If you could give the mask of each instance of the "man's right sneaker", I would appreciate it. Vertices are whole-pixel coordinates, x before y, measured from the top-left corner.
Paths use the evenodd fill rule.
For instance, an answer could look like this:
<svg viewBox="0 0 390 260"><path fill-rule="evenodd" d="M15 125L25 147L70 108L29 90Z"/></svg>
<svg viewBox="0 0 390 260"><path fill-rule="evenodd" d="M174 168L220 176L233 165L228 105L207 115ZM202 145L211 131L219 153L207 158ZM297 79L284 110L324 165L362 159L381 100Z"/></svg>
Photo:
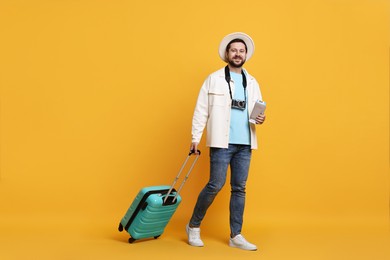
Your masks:
<svg viewBox="0 0 390 260"><path fill-rule="evenodd" d="M204 246L204 244L200 237L200 228L191 228L187 223L186 230L188 237L188 242L191 246L202 247Z"/></svg>
<svg viewBox="0 0 390 260"><path fill-rule="evenodd" d="M237 234L234 238L230 238L229 244L231 247L240 248L240 249L253 251L257 250L257 249L256 245L249 243L240 233L238 236Z"/></svg>

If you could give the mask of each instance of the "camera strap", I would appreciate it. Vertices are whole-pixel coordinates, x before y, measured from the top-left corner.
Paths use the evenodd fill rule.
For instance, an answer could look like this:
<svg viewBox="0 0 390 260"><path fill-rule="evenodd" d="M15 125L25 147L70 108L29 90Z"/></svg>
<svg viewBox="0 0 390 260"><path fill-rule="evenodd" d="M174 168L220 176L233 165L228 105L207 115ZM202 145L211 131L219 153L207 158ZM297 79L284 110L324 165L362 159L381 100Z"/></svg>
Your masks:
<svg viewBox="0 0 390 260"><path fill-rule="evenodd" d="M227 82L229 87L229 91L231 99L233 100L231 88L230 83L231 78L230 73L229 67L227 65L225 68L225 79ZM246 100L246 89L247 83L245 74L243 70L241 72L243 80L243 84L244 92L245 102Z"/></svg>

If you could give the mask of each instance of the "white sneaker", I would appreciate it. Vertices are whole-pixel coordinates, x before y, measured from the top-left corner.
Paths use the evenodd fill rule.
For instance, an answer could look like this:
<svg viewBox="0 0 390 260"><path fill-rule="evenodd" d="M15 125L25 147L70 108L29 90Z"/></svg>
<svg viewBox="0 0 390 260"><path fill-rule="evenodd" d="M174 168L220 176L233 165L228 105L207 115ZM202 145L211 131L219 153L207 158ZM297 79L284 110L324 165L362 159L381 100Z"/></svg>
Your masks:
<svg viewBox="0 0 390 260"><path fill-rule="evenodd" d="M188 242L191 246L202 247L204 246L204 244L200 237L200 228L191 228L187 223L186 230L188 237Z"/></svg>
<svg viewBox="0 0 390 260"><path fill-rule="evenodd" d="M240 233L238 236L237 234L234 238L230 238L229 245L229 246L242 249L244 250L248 250L253 251L257 250L257 249L256 245L249 243Z"/></svg>

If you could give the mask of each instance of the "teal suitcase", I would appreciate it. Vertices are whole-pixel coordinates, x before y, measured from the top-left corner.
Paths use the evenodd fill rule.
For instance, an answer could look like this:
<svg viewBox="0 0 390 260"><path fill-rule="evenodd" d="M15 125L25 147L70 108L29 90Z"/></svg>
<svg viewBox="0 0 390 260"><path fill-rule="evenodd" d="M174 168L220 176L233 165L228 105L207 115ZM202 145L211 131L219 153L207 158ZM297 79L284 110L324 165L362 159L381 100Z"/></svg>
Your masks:
<svg viewBox="0 0 390 260"><path fill-rule="evenodd" d="M175 212L181 201L181 197L179 194L195 164L201 152L199 151L180 186L177 192L174 187L190 157L194 153L190 152L171 186L166 185L145 187L140 190L120 222L118 229L121 233L124 229L130 234L129 243L132 243L136 240L148 238L154 238L156 239L162 235L166 226Z"/></svg>

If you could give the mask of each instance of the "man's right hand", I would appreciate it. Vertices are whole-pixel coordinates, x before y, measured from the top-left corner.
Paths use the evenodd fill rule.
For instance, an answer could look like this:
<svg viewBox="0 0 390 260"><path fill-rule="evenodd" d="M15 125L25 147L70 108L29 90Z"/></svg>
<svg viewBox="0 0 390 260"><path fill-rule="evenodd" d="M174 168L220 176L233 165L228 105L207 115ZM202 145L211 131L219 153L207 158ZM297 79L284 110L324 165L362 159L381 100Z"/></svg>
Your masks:
<svg viewBox="0 0 390 260"><path fill-rule="evenodd" d="M198 143L197 142L193 142L192 144L191 142L190 151L193 152L194 152L194 154L198 155L199 153L197 147L198 147Z"/></svg>

